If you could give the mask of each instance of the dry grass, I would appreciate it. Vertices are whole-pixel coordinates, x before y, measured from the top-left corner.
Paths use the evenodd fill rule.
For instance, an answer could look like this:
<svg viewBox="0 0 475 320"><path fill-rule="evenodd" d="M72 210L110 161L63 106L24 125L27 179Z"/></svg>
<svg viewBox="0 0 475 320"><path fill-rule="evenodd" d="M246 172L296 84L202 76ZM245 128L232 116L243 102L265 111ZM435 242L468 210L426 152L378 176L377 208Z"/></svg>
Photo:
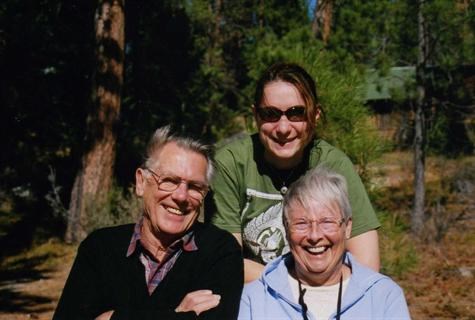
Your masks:
<svg viewBox="0 0 475 320"><path fill-rule="evenodd" d="M426 225L428 230L414 237L408 231L412 201L412 159L409 153L396 152L387 154L371 167L375 189L378 190L377 204L389 213L389 221L384 221L381 233L381 249L383 265L383 271L387 271L404 289L412 317L416 319L475 319L475 217L474 206L475 198L473 194L464 194L453 189L453 179L470 179L474 186L473 174L475 163L475 157L448 160L441 157L429 157L426 163L426 187L428 208ZM389 235L385 234L384 227L390 226ZM415 260L408 258L413 253ZM398 225L401 230L397 231Z"/></svg>
<svg viewBox="0 0 475 320"><path fill-rule="evenodd" d="M7 258L0 263L1 272L0 277L0 319L10 320L37 319L51 319L65 281L71 267L75 252L75 247L66 245L54 240L48 242L14 256Z"/></svg>

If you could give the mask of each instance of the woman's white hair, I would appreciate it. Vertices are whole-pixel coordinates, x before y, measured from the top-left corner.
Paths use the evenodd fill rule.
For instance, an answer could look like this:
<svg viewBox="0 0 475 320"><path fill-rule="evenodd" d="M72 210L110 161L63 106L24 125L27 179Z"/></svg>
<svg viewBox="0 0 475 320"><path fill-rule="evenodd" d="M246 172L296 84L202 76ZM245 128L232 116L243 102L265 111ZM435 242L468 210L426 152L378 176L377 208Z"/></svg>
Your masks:
<svg viewBox="0 0 475 320"><path fill-rule="evenodd" d="M336 203L341 211L342 217L346 222L352 215L351 208L348 197L347 186L346 179L341 175L323 166L317 166L301 177L291 185L284 198L283 205L283 213L284 225L287 225L288 213L289 208L298 203L304 208L311 211L314 203L319 203L329 206Z"/></svg>

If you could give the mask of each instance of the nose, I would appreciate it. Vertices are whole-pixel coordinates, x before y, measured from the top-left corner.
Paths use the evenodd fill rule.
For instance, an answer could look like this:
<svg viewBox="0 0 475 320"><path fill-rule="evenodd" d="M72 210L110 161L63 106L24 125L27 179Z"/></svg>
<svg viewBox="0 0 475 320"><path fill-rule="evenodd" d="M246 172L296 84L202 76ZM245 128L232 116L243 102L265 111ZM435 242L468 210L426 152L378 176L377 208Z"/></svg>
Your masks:
<svg viewBox="0 0 475 320"><path fill-rule="evenodd" d="M180 202L184 202L188 200L188 187L186 183L182 181L178 186L176 190L172 192L172 197L175 201Z"/></svg>
<svg viewBox="0 0 475 320"><path fill-rule="evenodd" d="M310 229L308 232L307 237L308 240L312 242L316 242L320 239L322 238L323 234L317 222L316 221L312 221Z"/></svg>
<svg viewBox="0 0 475 320"><path fill-rule="evenodd" d="M287 136L291 129L291 125L286 115L282 115L277 124L277 134L285 136L286 134Z"/></svg>

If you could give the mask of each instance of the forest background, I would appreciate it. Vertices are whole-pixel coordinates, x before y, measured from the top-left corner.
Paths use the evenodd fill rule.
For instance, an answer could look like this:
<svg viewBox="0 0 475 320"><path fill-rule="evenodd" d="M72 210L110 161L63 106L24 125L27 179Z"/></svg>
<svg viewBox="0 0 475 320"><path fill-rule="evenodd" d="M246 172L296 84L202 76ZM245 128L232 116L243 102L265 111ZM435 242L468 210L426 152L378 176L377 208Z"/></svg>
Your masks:
<svg viewBox="0 0 475 320"><path fill-rule="evenodd" d="M260 72L274 62L285 60L302 64L316 79L321 100L326 112L326 121L319 124L317 134L343 150L356 165L366 185L383 226L380 231L382 256L382 271L400 280L406 292L413 315L423 316L475 318L473 303L474 283L473 237L475 168L474 161L475 14L473 0L366 0L324 0L314 1L284 0L88 1L32 1L4 0L0 5L0 137L4 149L0 154L0 306L0 312L28 313L30 308L45 302L41 298L18 294L9 284L44 277L39 270L55 268L67 252L90 231L101 226L133 221L141 211L132 191L135 168L140 165L146 141L156 128L168 124L184 132L221 145L234 135L255 130L250 109L255 82ZM414 286L414 280L422 277L461 284L465 289ZM427 253L442 261L442 269L427 269ZM441 293L424 305L421 301L433 289ZM383 121L390 121L390 130L381 130ZM462 245L456 251L453 247L458 241ZM387 165L397 162L398 170Z"/></svg>

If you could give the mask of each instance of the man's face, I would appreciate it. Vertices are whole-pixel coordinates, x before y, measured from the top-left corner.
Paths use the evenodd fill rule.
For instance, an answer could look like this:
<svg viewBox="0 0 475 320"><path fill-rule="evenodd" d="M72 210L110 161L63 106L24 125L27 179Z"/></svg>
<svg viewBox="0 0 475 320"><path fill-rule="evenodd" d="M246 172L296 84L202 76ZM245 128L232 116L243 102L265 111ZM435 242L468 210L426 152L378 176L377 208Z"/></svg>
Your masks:
<svg viewBox="0 0 475 320"><path fill-rule="evenodd" d="M207 185L206 176L208 162L202 154L181 148L172 142L167 144L152 157L156 160L153 168L148 168L157 174L154 176L148 169L138 169L136 173L136 191L137 195L143 197L144 215L144 228L148 228L154 235L170 240L174 240L180 238L192 226L198 215L202 199L195 199L197 198L189 195L194 193L189 191L189 186L196 185ZM171 177L180 182L176 190L172 191L165 191L158 188L158 183L163 176Z"/></svg>

